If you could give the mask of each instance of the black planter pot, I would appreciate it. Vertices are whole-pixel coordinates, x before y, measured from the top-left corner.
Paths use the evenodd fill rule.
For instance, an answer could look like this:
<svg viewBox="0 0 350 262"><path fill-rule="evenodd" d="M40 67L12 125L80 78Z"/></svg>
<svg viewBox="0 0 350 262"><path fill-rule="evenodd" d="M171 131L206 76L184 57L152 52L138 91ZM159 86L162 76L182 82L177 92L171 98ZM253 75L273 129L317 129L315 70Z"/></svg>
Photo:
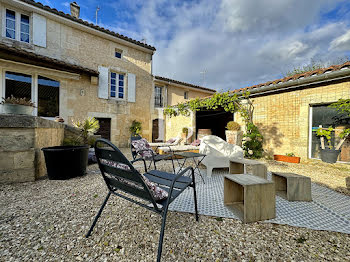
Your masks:
<svg viewBox="0 0 350 262"><path fill-rule="evenodd" d="M339 153L340 155L341 150L329 149L320 149L320 157L323 162L330 163L336 163Z"/></svg>
<svg viewBox="0 0 350 262"><path fill-rule="evenodd" d="M56 146L52 147L41 148L44 153L47 171L49 179L54 180L60 180L67 179L79 176L82 176L86 174L86 170L88 159L89 146Z"/></svg>

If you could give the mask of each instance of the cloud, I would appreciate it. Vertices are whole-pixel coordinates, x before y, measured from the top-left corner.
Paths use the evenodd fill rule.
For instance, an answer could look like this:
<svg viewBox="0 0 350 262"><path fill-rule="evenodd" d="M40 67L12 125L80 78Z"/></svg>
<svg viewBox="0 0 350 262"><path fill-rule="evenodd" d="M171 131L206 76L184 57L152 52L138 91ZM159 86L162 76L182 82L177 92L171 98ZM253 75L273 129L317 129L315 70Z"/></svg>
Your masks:
<svg viewBox="0 0 350 262"><path fill-rule="evenodd" d="M329 50L344 51L349 51L350 49L350 30L348 31L342 35L336 38L330 43L330 47Z"/></svg>

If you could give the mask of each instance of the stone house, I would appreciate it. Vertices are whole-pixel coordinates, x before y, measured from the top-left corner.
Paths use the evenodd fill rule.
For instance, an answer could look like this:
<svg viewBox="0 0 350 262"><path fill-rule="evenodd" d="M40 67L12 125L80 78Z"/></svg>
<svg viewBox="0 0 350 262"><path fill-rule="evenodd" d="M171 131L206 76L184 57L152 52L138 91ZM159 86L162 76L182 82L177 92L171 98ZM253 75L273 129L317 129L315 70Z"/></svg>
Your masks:
<svg viewBox="0 0 350 262"><path fill-rule="evenodd" d="M125 146L129 138L129 127L133 119L137 119L142 122L144 136L150 139L152 130L151 121L151 112L154 107L153 98L152 57L155 51L154 47L108 30L79 19L79 6L74 3L71 4L72 15L65 14L42 4L29 0L9 0L0 2L1 31L0 38L0 97L7 97L11 95L30 98L37 106L33 113L36 116L51 118L59 115L65 119L66 123L70 124L73 119L81 119L88 116L99 118L101 125L101 133L119 146Z"/></svg>
<svg viewBox="0 0 350 262"><path fill-rule="evenodd" d="M167 78L158 76L154 76L154 110L152 116L152 140L154 141L157 139L164 141L174 137L181 136L182 128L186 127L190 129L190 132L193 132L192 138L195 138L195 131L196 123L194 114L190 117L181 117L181 116L174 118L164 117L163 112L164 108L168 106L173 106L179 103L185 102L195 98L203 98L211 95L216 92L215 90Z"/></svg>
<svg viewBox="0 0 350 262"><path fill-rule="evenodd" d="M300 74L233 91L237 93L244 91L250 91L250 96L254 104L254 122L259 128L264 138L264 148L268 155L292 153L302 158L302 160L315 158L319 158L319 139L316 135L316 129L321 125L326 128L332 126L336 128L335 137L345 127L350 125L350 118L337 113L335 109L327 107L330 103L336 102L339 99L350 99L350 61L343 64ZM347 139L338 160L345 162L350 162L350 139ZM238 114L235 114L235 120L242 122Z"/></svg>

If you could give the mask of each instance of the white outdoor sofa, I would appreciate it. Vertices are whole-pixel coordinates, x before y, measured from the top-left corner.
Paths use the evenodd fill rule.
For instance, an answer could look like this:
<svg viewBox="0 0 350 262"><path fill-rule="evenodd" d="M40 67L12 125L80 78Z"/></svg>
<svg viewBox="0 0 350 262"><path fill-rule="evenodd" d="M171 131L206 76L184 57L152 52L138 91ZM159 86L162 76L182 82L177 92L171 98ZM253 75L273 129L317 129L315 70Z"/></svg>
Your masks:
<svg viewBox="0 0 350 262"><path fill-rule="evenodd" d="M215 168L229 168L229 160L232 159L243 158L243 149L239 146L228 143L219 137L213 135L209 135L204 137L201 142L199 149L199 153L206 154L206 156L201 163L206 166L207 170L207 176L210 177L212 176L212 170Z"/></svg>

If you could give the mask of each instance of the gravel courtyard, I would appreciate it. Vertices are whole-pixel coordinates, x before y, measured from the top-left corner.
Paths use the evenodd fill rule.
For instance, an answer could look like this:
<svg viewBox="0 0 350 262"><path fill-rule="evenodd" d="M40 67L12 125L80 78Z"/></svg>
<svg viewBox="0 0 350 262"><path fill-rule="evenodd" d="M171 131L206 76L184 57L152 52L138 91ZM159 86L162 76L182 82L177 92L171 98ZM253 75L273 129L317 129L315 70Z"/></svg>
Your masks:
<svg viewBox="0 0 350 262"><path fill-rule="evenodd" d="M97 171L97 166L93 165L86 176L63 181L44 180L28 183L0 185L0 261L155 261L161 220L160 216L138 206L114 196L111 197L90 238L84 237L106 194L107 190L102 178ZM163 250L162 261L274 261L350 261L350 235L339 233L312 230L281 225L262 223L243 224L237 220L200 216L200 221L196 223L193 215L184 213L169 212L167 222ZM268 163L269 167L279 169L274 164Z"/></svg>

